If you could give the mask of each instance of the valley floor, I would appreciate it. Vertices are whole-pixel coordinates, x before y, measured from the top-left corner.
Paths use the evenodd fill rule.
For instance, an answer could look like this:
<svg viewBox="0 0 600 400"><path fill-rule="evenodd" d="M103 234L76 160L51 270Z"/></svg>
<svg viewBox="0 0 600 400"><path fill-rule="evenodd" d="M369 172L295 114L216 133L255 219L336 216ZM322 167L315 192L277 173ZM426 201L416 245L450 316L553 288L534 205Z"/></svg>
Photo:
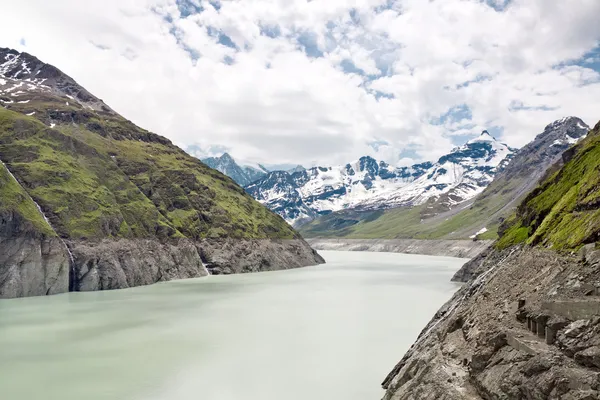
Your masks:
<svg viewBox="0 0 600 400"><path fill-rule="evenodd" d="M385 252L442 256L465 258L473 258L489 247L493 241L489 240L430 240L408 239L352 239L338 238L334 239L328 238L310 238L306 241L316 250L359 251Z"/></svg>

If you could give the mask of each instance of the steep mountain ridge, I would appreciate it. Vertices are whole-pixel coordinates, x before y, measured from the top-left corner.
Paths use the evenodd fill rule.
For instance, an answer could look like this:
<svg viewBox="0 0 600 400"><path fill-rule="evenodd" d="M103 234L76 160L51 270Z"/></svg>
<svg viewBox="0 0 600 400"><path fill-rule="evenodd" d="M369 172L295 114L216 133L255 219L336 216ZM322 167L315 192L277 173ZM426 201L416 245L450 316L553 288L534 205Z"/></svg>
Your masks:
<svg viewBox="0 0 600 400"><path fill-rule="evenodd" d="M228 177L208 167L172 144L168 139L141 129L119 115L56 68L45 64L29 54L0 48L0 146L0 157L8 174L14 176L13 184L0 187L0 198L5 208L1 223L0 253L9 254L0 267L0 297L10 297L47 294L63 291L70 286L72 290L93 290L129 287L164 280L206 275L208 271L224 273L286 268L315 264L323 261L283 219L256 202ZM40 277L59 270L60 291L55 284L40 285L33 291L26 275L32 267ZM31 262L26 271L22 255L37 253L36 247L44 254L63 253L62 258L50 261L43 257ZM243 253L252 262L245 263L239 258ZM63 268L65 256L70 268Z"/></svg>
<svg viewBox="0 0 600 400"><path fill-rule="evenodd" d="M434 198L415 208L399 208L377 213L351 210L334 213L320 218L301 228L303 235L310 237L388 238L455 239L465 239L476 236L485 239L495 239L500 225L510 214L527 193L534 189L549 168L560 162L562 153L575 143L585 137L590 128L578 117L566 117L547 125L535 139L518 151L500 167L492 182L471 202L455 206L448 210L450 203L445 203L446 197Z"/></svg>
<svg viewBox="0 0 600 400"><path fill-rule="evenodd" d="M493 179L494 175L506 165L514 155L515 150L499 142L485 130L480 136L455 149L450 153L440 158L428 171L406 187L389 196L383 195L378 196L364 203L361 208L366 209L381 209L378 204L386 203L388 208L420 205L432 198L438 200L444 195L440 209L449 209L456 205L474 197L486 188Z"/></svg>
<svg viewBox="0 0 600 400"><path fill-rule="evenodd" d="M386 392L384 400L422 399L596 399L600 397L600 250L598 246L600 227L600 122L586 137L562 155L562 164L551 170L537 187L518 205L515 215L505 222L500 230L500 238L490 250L468 263L469 281L439 310L411 348L383 382Z"/></svg>
<svg viewBox="0 0 600 400"><path fill-rule="evenodd" d="M363 211L378 211L398 207L414 207L429 201L436 206L436 213L444 211L477 195L492 181L494 175L505 166L512 156L515 150L501 143L484 131L480 136L455 149L450 153L440 158L436 163L426 162L407 167L393 167L382 161L378 161L368 156L342 166L330 167L316 167L284 176L278 175L278 179L271 179L268 175L246 187L248 193L283 216L289 223L299 226L311 220L317 215L326 215L344 210ZM270 186L276 182L277 188Z"/></svg>
<svg viewBox="0 0 600 400"><path fill-rule="evenodd" d="M263 168L258 169L250 166L239 166L236 162L227 152L218 157L211 157L202 159L203 162L210 167L217 170L231 178L242 187L248 185L266 175L269 171Z"/></svg>
<svg viewBox="0 0 600 400"><path fill-rule="evenodd" d="M587 138L563 153L562 159L564 166L549 176L543 183L530 193L517 208L516 213L501 228L502 236L497 247L504 248L521 243L540 245L558 250L578 248L582 245L600 241L600 122Z"/></svg>
<svg viewBox="0 0 600 400"><path fill-rule="evenodd" d="M299 191L296 178L303 173L302 171L291 174L285 171L275 171L268 174L255 183L248 186L245 190L252 196L271 210L281 216L292 225L298 225L316 218L317 213L304 202Z"/></svg>

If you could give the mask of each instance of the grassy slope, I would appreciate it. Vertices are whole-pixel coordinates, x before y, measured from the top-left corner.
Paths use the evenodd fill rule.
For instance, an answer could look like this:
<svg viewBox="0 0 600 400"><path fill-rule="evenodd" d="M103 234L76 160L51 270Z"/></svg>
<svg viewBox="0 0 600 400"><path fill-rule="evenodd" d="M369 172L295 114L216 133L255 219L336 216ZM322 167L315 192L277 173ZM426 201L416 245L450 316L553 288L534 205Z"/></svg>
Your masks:
<svg viewBox="0 0 600 400"><path fill-rule="evenodd" d="M575 249L584 244L597 242L600 238L600 122L582 143L569 150L572 158L559 170L550 176L521 203L516 213L507 223L501 238L497 247L505 248L518 243L541 244L558 250Z"/></svg>
<svg viewBox="0 0 600 400"><path fill-rule="evenodd" d="M421 216L427 205L422 205L411 209L403 208L388 210L378 213L364 213L348 212L334 213L320 218L301 228L301 233L308 237L337 237L360 238L402 238L435 239L447 238L462 239L467 238L479 230L483 221L489 221L486 225L488 232L477 237L481 239L497 239L497 231L500 224L500 218L504 216L503 209L514 194L519 182L496 182L489 192L475 201L472 206L448 217L442 216L438 218L422 219ZM338 230L337 226L344 226L343 220L348 226Z"/></svg>
<svg viewBox="0 0 600 400"><path fill-rule="evenodd" d="M15 213L25 220L30 222L34 230L49 237L57 236L40 213L35 204L19 183L17 183L3 164L0 164L0 195L2 200L0 203L0 215L6 212Z"/></svg>
<svg viewBox="0 0 600 400"><path fill-rule="evenodd" d="M111 113L98 113L84 109L78 104L67 105L63 99L45 95L25 105L13 107L16 112L0 108L0 157L23 184L30 195L39 203L59 234L71 238L131 237L158 237L162 239L183 237L200 238L212 237L261 238L291 238L298 235L285 221L256 202L229 178L209 168L163 138L141 129L119 116ZM49 115L55 121L61 121L52 129L39 121L35 117L42 119ZM37 112L30 118L22 113Z"/></svg>

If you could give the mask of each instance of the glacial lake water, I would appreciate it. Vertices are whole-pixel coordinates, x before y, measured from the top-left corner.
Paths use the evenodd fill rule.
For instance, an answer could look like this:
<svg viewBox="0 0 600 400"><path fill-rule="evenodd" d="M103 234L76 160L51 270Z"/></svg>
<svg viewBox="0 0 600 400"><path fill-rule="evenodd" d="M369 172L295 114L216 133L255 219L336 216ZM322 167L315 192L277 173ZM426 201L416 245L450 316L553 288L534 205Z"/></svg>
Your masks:
<svg viewBox="0 0 600 400"><path fill-rule="evenodd" d="M80 293L0 301L0 398L4 400L288 400L379 400L383 394L380 383L412 343L435 312L459 287L449 281L452 275L466 260L462 259L385 253L323 252L328 264L293 270L242 275L220 276L164 283L119 291Z"/></svg>

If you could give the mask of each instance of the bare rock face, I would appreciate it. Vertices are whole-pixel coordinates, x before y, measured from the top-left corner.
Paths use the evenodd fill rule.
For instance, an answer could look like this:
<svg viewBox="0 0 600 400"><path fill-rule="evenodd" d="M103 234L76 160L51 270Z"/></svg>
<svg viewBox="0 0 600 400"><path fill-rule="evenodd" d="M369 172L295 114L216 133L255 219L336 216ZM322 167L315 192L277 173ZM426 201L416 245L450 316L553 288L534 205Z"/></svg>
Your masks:
<svg viewBox="0 0 600 400"><path fill-rule="evenodd" d="M157 239L106 239L99 241L64 241L57 237L41 233L18 213L2 212L0 216L0 298L10 298L56 294L71 291L89 291L119 289L147 285L162 281L200 277L210 274L224 274L266 271L295 268L324 263L323 258L302 239L281 240L277 239L220 239L197 241L189 239L167 242L162 242Z"/></svg>
<svg viewBox="0 0 600 400"><path fill-rule="evenodd" d="M58 237L48 237L35 231L32 226L17 214L11 213L3 213L0 217L0 298L9 298L29 296L47 295L67 292L69 287L69 259L65 248Z"/></svg>
<svg viewBox="0 0 600 400"><path fill-rule="evenodd" d="M590 293L585 283L596 284L600 279L600 267L579 257L561 254L546 249L513 247L503 251L493 251L483 260L487 265L446 304L441 308L404 357L384 381L385 400L432 399L600 399L600 351L600 316L576 321L563 321L564 315L549 315L548 305L559 304L556 310L587 305L591 309L597 305L600 299Z"/></svg>
<svg viewBox="0 0 600 400"><path fill-rule="evenodd" d="M188 240L181 240L174 244L166 244L150 239L127 239L113 240L108 239L98 242L71 242L75 263L72 284L72 291L88 291L118 289L152 284L156 282L205 276L207 272L192 241Z"/></svg>
<svg viewBox="0 0 600 400"><path fill-rule="evenodd" d="M72 269L65 245L60 239L29 236L18 236L10 238L0 238L0 298L9 298L56 294L71 291L92 291L128 288L177 279L195 278L213 274L228 274L289 269L324 263L324 259L301 239L287 240L246 240L232 239L208 240L197 242L187 239L172 243L163 243L154 239L106 239L98 242L74 241L68 243L73 255Z"/></svg>
<svg viewBox="0 0 600 400"><path fill-rule="evenodd" d="M302 239L285 240L281 239L258 239L252 240L223 239L219 240L206 240L196 243L198 250L211 274L220 274L241 273L287 269L295 268L324 263L326 261Z"/></svg>
<svg viewBox="0 0 600 400"><path fill-rule="evenodd" d="M494 264L492 263L499 261L500 253L494 251L492 247L488 247L462 266L454 275L451 280L454 282L468 282L477 277L488 270Z"/></svg>
<svg viewBox="0 0 600 400"><path fill-rule="evenodd" d="M146 285L162 281L201 277L210 274L227 274L266 271L295 268L322 263L325 261L301 239L287 240L261 240L227 239L196 241L185 239L170 243L162 243L154 239L125 239L113 240L108 239L98 242L83 241L70 243L75 261L71 291L88 291L118 289Z"/></svg>

